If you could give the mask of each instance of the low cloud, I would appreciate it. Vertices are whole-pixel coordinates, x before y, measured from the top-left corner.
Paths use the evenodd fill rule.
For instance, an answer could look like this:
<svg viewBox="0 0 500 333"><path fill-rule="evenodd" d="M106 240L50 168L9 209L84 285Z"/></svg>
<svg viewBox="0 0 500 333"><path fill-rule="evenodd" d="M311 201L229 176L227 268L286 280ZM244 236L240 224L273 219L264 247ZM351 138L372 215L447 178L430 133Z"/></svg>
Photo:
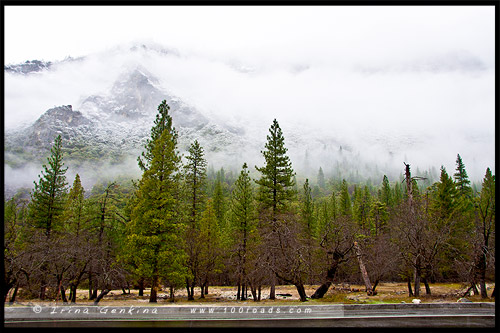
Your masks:
<svg viewBox="0 0 500 333"><path fill-rule="evenodd" d="M273 118L279 119L294 164L301 168L308 148L311 168L331 169L338 157L332 157L341 145L347 146L367 164L373 163L389 170L402 170L403 161L424 169L444 165L450 174L455 167L456 154L461 154L471 179L481 180L487 167L495 169L494 138L495 102L494 13L486 8L438 7L385 8L365 7L326 8L322 10L312 7L298 8L260 10L256 8L245 8L245 16L241 10L228 11L210 8L203 11L193 10L191 18L214 17L224 17L200 32L199 25L190 27L180 19L189 11L179 9L178 16L172 8L170 25L177 22L179 29L170 31L170 39L163 44L160 30L151 29L147 42L126 43L88 56L85 60L58 64L52 71L25 76L5 74L5 125L7 129L31 122L52 106L72 104L76 111L85 97L108 91L115 79L123 72L140 65L158 78L162 88L200 110L212 120L230 126L243 127L250 140L262 148ZM204 42L197 44L194 29L202 34ZM252 29L242 23L258 19L261 24L254 24ZM248 152L249 159L258 161L259 150L255 154ZM318 142L332 145L326 151ZM294 146L299 139L306 142L299 146ZM208 161L214 165L223 164L219 161Z"/></svg>

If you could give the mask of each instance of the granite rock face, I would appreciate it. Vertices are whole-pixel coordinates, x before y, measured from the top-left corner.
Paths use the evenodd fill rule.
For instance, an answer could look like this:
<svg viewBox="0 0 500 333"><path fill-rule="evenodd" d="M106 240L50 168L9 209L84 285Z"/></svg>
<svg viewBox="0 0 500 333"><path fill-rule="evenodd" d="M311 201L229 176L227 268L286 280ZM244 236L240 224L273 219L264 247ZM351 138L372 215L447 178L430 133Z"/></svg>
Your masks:
<svg viewBox="0 0 500 333"><path fill-rule="evenodd" d="M25 63L13 65L8 65L4 66L4 71L7 72L21 74L27 74L35 72L39 72L44 70L48 70L51 66L53 62L46 62L38 60L29 60L25 62Z"/></svg>
<svg viewBox="0 0 500 333"><path fill-rule="evenodd" d="M243 128L227 128L212 121L196 108L163 90L156 77L139 66L134 70L125 72L115 81L110 90L84 98L76 110L72 105L57 106L46 111L30 126L6 133L5 138L5 148L6 164L13 166L36 161L42 161L50 149L57 135L62 135L65 160L79 164L89 161L119 163L128 158L137 158L142 150L153 126L159 104L165 99L170 107L170 113L173 119L174 126L179 133L179 149L184 152L195 139L199 140L208 155L222 151L240 153L245 143L241 135Z"/></svg>

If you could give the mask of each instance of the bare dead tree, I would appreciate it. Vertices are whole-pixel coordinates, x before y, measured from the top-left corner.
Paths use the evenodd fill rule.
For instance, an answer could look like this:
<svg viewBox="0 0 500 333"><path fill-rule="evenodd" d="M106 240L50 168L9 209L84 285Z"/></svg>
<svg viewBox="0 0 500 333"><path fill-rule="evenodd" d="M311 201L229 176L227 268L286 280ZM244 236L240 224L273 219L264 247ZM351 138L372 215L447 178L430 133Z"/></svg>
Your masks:
<svg viewBox="0 0 500 333"><path fill-rule="evenodd" d="M263 242L266 255L270 260L265 261L268 263L267 267L277 278L294 285L297 289L301 301L307 301L307 296L305 292L304 283L307 277L309 263L307 259L307 247L304 241L300 236L300 228L299 223L295 215L290 213L282 213L268 220L266 224L270 227L263 236Z"/></svg>
<svg viewBox="0 0 500 333"><path fill-rule="evenodd" d="M352 221L347 217L341 217L335 220L331 220L326 226L324 234L319 245L323 253L327 265L321 269L325 270L325 275L322 283L311 297L314 299L322 298L327 292L333 282L336 273L340 265L341 264L346 262L351 258L349 256L353 249L356 235L356 227Z"/></svg>

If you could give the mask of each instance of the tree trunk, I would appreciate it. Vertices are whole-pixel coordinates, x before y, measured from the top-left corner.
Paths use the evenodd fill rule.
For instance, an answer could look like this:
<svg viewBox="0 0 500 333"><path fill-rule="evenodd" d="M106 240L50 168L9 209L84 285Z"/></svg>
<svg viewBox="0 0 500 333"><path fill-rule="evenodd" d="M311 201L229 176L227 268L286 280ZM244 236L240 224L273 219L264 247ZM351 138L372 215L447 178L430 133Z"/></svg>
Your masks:
<svg viewBox="0 0 500 333"><path fill-rule="evenodd" d="M200 287L200 292L201 296L200 294L200 299L204 299L205 298L204 293L205 288L204 287L205 284L202 284Z"/></svg>
<svg viewBox="0 0 500 333"><path fill-rule="evenodd" d="M16 298L19 286L19 285L16 284L16 285L9 301L9 302L11 305L15 302L15 298Z"/></svg>
<svg viewBox="0 0 500 333"><path fill-rule="evenodd" d="M88 276L88 280L89 300L93 299L92 298L92 292L93 288L92 281L92 269L90 269Z"/></svg>
<svg viewBox="0 0 500 333"><path fill-rule="evenodd" d="M255 285L254 287L251 283L250 288L252 296L254 302L258 301L257 296L257 291L255 287Z"/></svg>
<svg viewBox="0 0 500 333"><path fill-rule="evenodd" d="M420 270L418 267L419 263L417 261L417 267L415 268L414 279L414 293L415 297L419 297L420 295L420 281L421 277L420 274Z"/></svg>
<svg viewBox="0 0 500 333"><path fill-rule="evenodd" d="M40 288L40 292L39 296L40 300L45 300L46 292L46 286L44 285L45 283L46 282L42 281L42 284Z"/></svg>
<svg viewBox="0 0 500 333"><path fill-rule="evenodd" d="M378 284L380 280L378 279L376 280L375 281L375 282L372 288L372 290L374 294L375 296L376 294L376 290L375 292L377 285L378 287Z"/></svg>
<svg viewBox="0 0 500 333"><path fill-rule="evenodd" d="M77 285L75 284L70 286L71 292L72 293L70 298L70 302L72 303L76 303L77 291Z"/></svg>
<svg viewBox="0 0 500 333"><path fill-rule="evenodd" d="M150 297L149 302L152 303L156 303L157 301L157 294L159 287L159 281L158 268L155 261L155 264L153 270L153 275L152 280Z"/></svg>
<svg viewBox="0 0 500 333"><path fill-rule="evenodd" d="M366 290L368 296L371 296L375 294L374 292L371 284L369 278L366 268L362 259L362 255L361 250L358 243L354 241L354 247L358 261L361 273L365 284Z"/></svg>
<svg viewBox="0 0 500 333"><path fill-rule="evenodd" d="M101 293L95 298L94 303L95 306L98 305L99 301L107 294L111 291L108 289L103 289Z"/></svg>
<svg viewBox="0 0 500 333"><path fill-rule="evenodd" d="M238 281L237 290L237 294L236 299L239 300L240 300L241 285Z"/></svg>
<svg viewBox="0 0 500 333"><path fill-rule="evenodd" d="M190 285L189 290L190 288L190 295L188 296L188 300L194 300L194 286L195 288L194 282Z"/></svg>
<svg viewBox="0 0 500 333"><path fill-rule="evenodd" d="M175 302L175 296L174 287L172 286L170 286L170 294L169 301L171 302Z"/></svg>
<svg viewBox="0 0 500 333"><path fill-rule="evenodd" d="M296 283L295 285L299 294L300 300L302 302L308 301L307 300L307 296L305 290L305 289L302 283Z"/></svg>
<svg viewBox="0 0 500 333"><path fill-rule="evenodd" d="M314 294L311 297L311 299L317 299L321 298L325 295L332 283L336 273L340 260L340 258L333 260L332 264L328 270L327 273L326 279L324 283L318 287Z"/></svg>
<svg viewBox="0 0 500 333"><path fill-rule="evenodd" d="M276 296L275 293L276 277L274 272L272 273L271 274L271 279L270 294L269 299L271 300L275 300Z"/></svg>
<svg viewBox="0 0 500 333"><path fill-rule="evenodd" d="M96 288L95 287L92 291L91 298L90 296L89 300L93 300L97 298L98 296L98 289Z"/></svg>
<svg viewBox="0 0 500 333"><path fill-rule="evenodd" d="M262 300L261 299L261 290L262 286L260 284L258 287L258 301Z"/></svg>
<svg viewBox="0 0 500 333"><path fill-rule="evenodd" d="M486 257L484 253L480 256L479 269L479 278L480 294L482 299L488 298L485 281L486 279Z"/></svg>
<svg viewBox="0 0 500 333"><path fill-rule="evenodd" d="M11 282L11 283L6 284L4 288L4 302L8 301L7 300L8 295L10 290L11 290L14 285L15 284Z"/></svg>
<svg viewBox="0 0 500 333"><path fill-rule="evenodd" d="M475 295L479 295L479 290L478 292L477 286L475 282L474 281L471 285L471 289L473 290L474 294Z"/></svg>
<svg viewBox="0 0 500 333"><path fill-rule="evenodd" d="M424 284L426 292L426 295L431 295L431 290L428 282L426 278L422 278L422 280Z"/></svg>
<svg viewBox="0 0 500 333"><path fill-rule="evenodd" d="M61 284L60 289L61 296L63 303L68 303L68 300L66 296L65 288L64 288Z"/></svg>
<svg viewBox="0 0 500 333"><path fill-rule="evenodd" d="M407 280L408 292L409 297L413 297L414 295L412 290L411 281L410 277L408 276Z"/></svg>
<svg viewBox="0 0 500 333"><path fill-rule="evenodd" d="M140 278L139 283L139 289L138 296L143 296L144 294L144 288L145 290L144 282L144 278Z"/></svg>

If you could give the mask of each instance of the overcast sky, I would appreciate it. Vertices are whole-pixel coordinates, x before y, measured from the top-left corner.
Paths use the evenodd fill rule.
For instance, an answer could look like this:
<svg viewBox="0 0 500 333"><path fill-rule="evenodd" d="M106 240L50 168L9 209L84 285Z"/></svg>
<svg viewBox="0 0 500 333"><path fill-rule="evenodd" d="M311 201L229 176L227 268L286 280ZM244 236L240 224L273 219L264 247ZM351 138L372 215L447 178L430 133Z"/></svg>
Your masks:
<svg viewBox="0 0 500 333"><path fill-rule="evenodd" d="M191 50L218 55L243 56L279 60L284 57L321 59L331 57L390 59L435 53L446 52L452 49L470 50L492 65L494 54L494 7L480 6L374 6L328 6L324 7L290 6L265 7L223 6L206 7L98 6L6 6L5 11L5 63L13 63L31 59L60 60L67 56L82 56L130 40L144 39L180 48L184 51Z"/></svg>
<svg viewBox="0 0 500 333"><path fill-rule="evenodd" d="M442 163L453 169L456 153L461 153L466 165L476 169L473 175L481 177L487 165L494 169L494 113L495 19L493 6L405 6L247 7L97 6L6 6L5 11L4 53L6 65L34 59L52 61L98 53L132 41L142 41L176 49L184 57L166 64L156 65L157 73L166 73L163 81L177 93L203 108L216 111L223 115L255 112L269 123L274 116L286 123L287 118L297 118L324 131L346 136L353 142L377 129L378 135L409 130L413 136L428 137L432 145L421 145L419 158L428 157L438 169ZM29 82L10 77L6 82L6 124L31 95L39 91L45 95L32 100L32 105L45 101L48 106L77 103L70 100L58 101L65 87L40 83L34 79ZM76 98L84 87L97 89L96 76L103 77L112 72L112 64L101 64L99 72L71 73L73 90L66 93L67 99ZM251 68L258 74L245 76L233 72L221 63ZM36 111L40 114L47 110L45 104L37 104ZM52 76L52 83L60 79Z"/></svg>

